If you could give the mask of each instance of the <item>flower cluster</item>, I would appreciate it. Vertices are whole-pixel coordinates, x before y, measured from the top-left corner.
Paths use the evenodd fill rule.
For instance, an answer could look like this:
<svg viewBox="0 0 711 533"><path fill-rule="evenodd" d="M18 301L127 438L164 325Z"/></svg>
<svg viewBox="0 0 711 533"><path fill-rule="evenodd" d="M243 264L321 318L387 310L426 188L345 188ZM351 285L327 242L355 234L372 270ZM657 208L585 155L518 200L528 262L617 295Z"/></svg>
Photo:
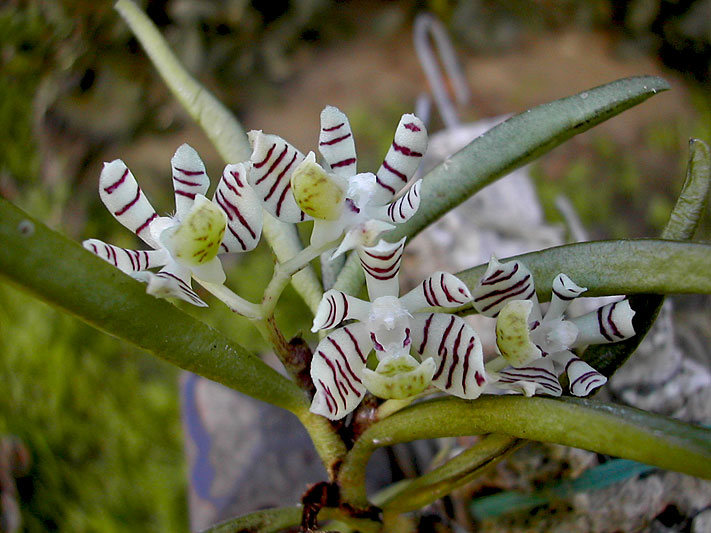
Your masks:
<svg viewBox="0 0 711 533"><path fill-rule="evenodd" d="M314 221L309 245L318 253L332 249L332 258L355 248L367 281L368 301L332 289L324 294L313 322L313 331L332 330L317 344L311 365L311 375L316 391L310 410L335 421L353 412L367 392L384 399L407 399L432 388L468 400L495 389L534 394L562 395L559 375L566 373L571 394L584 397L607 379L574 354L574 349L586 345L621 341L634 335L632 320L634 313L625 299L574 319L563 316L570 302L585 291L562 273L554 279L552 300L545 313L539 305L531 273L518 261L502 263L492 259L486 272L472 292L454 275L438 271L401 297L398 280L405 239L393 244L378 237L413 216L420 206L420 181L398 196L414 175L427 146L427 133L421 121L413 115L403 115L390 148L377 173L358 173L355 146L347 117L335 106L323 109L318 147L322 160L319 164L313 151L305 156L281 137L256 131L248 133L253 150L248 161L226 166L211 201L205 197L210 184L202 160L189 145L180 146L171 161L176 210L172 216L158 216L122 160L106 163L100 177L100 197L113 216L150 246L151 250L129 250L89 238L84 247L128 274L147 283L147 291L155 296L179 298L197 306L206 305L191 287L193 277L219 296L226 277L220 261L220 254L249 251L256 246L261 235L263 210L283 222ZM438 311L444 308L460 308L471 303L482 314L496 318L496 344L499 356L485 365L482 345L475 330L459 316Z"/></svg>

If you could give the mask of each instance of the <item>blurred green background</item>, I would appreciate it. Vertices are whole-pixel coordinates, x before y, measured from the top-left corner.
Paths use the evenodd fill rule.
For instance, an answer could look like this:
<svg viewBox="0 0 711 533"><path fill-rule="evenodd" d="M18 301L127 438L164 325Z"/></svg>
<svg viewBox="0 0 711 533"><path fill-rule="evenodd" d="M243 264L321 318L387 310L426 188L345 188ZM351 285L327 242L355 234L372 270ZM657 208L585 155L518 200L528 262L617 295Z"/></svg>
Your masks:
<svg viewBox="0 0 711 533"><path fill-rule="evenodd" d="M411 42L412 23L418 11L431 10L447 23L472 89L473 105L460 111L465 121L514 112L625 76L654 73L668 78L674 89L567 143L531 167L547 214L552 221L561 221L552 201L561 192L569 197L593 237L653 237L664 223L682 182L688 137L711 140L711 104L707 88L711 51L711 1L464 1L380 2L308 0L240 0L216 1L160 0L147 3L147 10L191 71L241 118L246 127L277 133L306 151L316 144L319 111L326 104L337 105L350 116L363 168L375 169L391 140L392 127L427 86ZM0 436L17 435L32 459L28 471L18 473L16 488L23 526L26 531L187 531L186 489L176 369L53 310L3 283L0 293ZM101 163L120 157L128 164L158 211L172 210L172 191L168 186L169 160L178 144L189 142L202 154L210 175L217 177L224 163L170 95L109 2L9 0L0 9L0 194L77 241L94 236L130 248L137 243L101 206L96 189ZM268 280L270 255L264 246L235 263L250 276L228 278L237 293L256 300ZM215 305L207 311L185 310L216 325L252 351L264 348L257 334L246 322ZM308 314L293 293L287 293L279 309L288 336L308 330ZM701 235L706 239L711 233L708 214Z"/></svg>

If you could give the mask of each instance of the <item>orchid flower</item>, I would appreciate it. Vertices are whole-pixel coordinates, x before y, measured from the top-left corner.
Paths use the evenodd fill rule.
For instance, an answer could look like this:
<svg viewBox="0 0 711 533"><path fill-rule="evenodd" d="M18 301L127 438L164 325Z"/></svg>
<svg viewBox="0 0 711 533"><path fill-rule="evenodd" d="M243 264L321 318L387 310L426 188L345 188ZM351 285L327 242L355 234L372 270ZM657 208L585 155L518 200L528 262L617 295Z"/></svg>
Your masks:
<svg viewBox="0 0 711 533"><path fill-rule="evenodd" d="M323 166L318 163L312 151L306 157L281 137L252 130L248 135L254 151L251 157L252 167L248 179L268 212L279 220L295 223L314 218L314 224L310 244L315 248L321 248L345 235L332 258L358 246L374 245L379 234L409 219L419 208L420 181L416 183L396 201L392 201L395 196L407 183L416 171L427 145L427 132L421 120L410 114L403 115L396 130L393 143L377 173L357 173L357 158L350 124L345 114L335 107L328 106L320 113L321 129L318 147L324 161Z"/></svg>
<svg viewBox="0 0 711 533"><path fill-rule="evenodd" d="M195 150L185 143L177 149L171 161L176 210L174 215L160 217L143 193L133 175L124 163L118 159L104 165L99 182L100 197L107 208L118 221L148 244L153 250L130 250L111 245L96 239L90 239L83 242L85 248L135 278L148 283L147 292L158 297L176 297L197 306L206 306L205 302L192 290L191 277L210 284L223 284L226 278L218 254L249 251L256 246L261 235L263 210L246 180L248 164L242 163L227 165L211 202L204 196L210 186L203 162ZM153 274L149 269L162 267L159 272Z"/></svg>
<svg viewBox="0 0 711 533"><path fill-rule="evenodd" d="M567 276L561 273L553 281L551 303L544 315L538 301L531 272L519 261L504 263L492 258L484 275L473 292L473 305L481 314L496 318L496 344L502 357L486 364L487 371L499 370L496 386L519 391L528 396L538 393L559 396L563 392L557 376L566 371L569 381L569 391L576 396L586 396L594 389L606 383L607 378L576 356L572 350L585 345L619 342L635 335L632 323L634 312L626 299L605 305L590 313L574 318L565 318L564 313L571 301L582 294L586 289L578 286Z"/></svg>
<svg viewBox="0 0 711 533"><path fill-rule="evenodd" d="M399 297L398 276L405 238L395 244L381 240L376 246L356 249L365 274L370 301L365 301L333 289L325 292L313 322L313 331L332 328L347 320L356 320L332 331L316 347L311 366L311 376L317 391L310 410L333 420L339 419L356 409L366 390L381 398L407 398L422 392L431 384L443 391L462 398L477 398L487 382L481 343L476 333L462 318L452 315L424 311L432 306L455 307L472 300L467 286L453 275L437 271L404 296ZM367 367L368 357L373 349L378 363L374 370Z"/></svg>

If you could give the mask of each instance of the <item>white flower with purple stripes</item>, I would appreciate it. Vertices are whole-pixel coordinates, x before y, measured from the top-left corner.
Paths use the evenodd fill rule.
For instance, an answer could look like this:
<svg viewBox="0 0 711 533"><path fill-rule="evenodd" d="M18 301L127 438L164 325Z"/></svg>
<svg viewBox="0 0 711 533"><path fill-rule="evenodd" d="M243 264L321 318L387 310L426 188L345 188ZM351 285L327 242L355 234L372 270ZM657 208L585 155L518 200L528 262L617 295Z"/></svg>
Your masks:
<svg viewBox="0 0 711 533"><path fill-rule="evenodd" d="M395 133L393 143L377 173L357 173L357 157L350 125L346 115L335 107L327 106L321 113L321 130L319 140L319 150L324 161L323 166L318 163L312 151L306 157L281 137L256 131L249 132L249 136L253 149L249 180L267 211L281 221L295 223L314 218L314 224L310 243L315 248L321 248L345 235L332 257L359 246L369 246L376 242L378 235L409 219L419 208L420 181L416 183L394 203L393 198L402 190L416 171L427 145L427 132L421 120L410 114L403 115Z"/></svg>
<svg viewBox="0 0 711 533"><path fill-rule="evenodd" d="M90 239L83 242L85 248L130 275L148 283L147 292L159 297L176 297L198 306L207 306L191 287L191 276L202 282L219 285L225 282L225 276L218 254L251 250L258 244L262 227L262 209L246 180L248 164L240 163L226 166L211 202L205 196L210 184L203 163L196 151L185 143L177 149L171 161L176 208L175 215L160 217L143 193L133 175L123 162L118 159L105 164L100 176L99 190L102 201L116 219L150 246L153 250L130 250L111 245L96 239ZM162 267L158 273L149 272L154 267Z"/></svg>
<svg viewBox="0 0 711 533"><path fill-rule="evenodd" d="M539 393L557 396L563 394L558 375L566 371L569 381L569 391L576 396L586 396L594 389L605 384L608 379L576 356L572 350L586 345L619 342L635 335L632 323L634 312L626 299L603 306L592 312L575 318L564 318L564 313L571 301L582 294L586 289L578 286L564 274L558 274L552 285L552 297L547 311L543 314L537 298L531 273L520 261L514 261L503 264L492 258L485 274L473 292L473 305L482 314L496 318L496 343L501 356L486 364L487 371L495 373L497 387L519 391L528 396Z"/></svg>
<svg viewBox="0 0 711 533"><path fill-rule="evenodd" d="M311 366L311 375L316 391L310 410L333 420L342 418L357 407L366 391L382 398L408 398L425 390L430 384L443 391L462 398L472 399L478 397L487 383L481 343L476 333L462 318L442 313L426 312L430 307L459 307L472 299L467 286L453 275L437 271L404 296L399 297L398 276L405 238L395 244L381 240L376 246L357 249L365 274L370 301L364 301L336 290L330 290L325 293L314 318L313 331L333 328L348 320L356 321L331 331L316 347ZM368 368L368 356L374 350L373 368Z"/></svg>

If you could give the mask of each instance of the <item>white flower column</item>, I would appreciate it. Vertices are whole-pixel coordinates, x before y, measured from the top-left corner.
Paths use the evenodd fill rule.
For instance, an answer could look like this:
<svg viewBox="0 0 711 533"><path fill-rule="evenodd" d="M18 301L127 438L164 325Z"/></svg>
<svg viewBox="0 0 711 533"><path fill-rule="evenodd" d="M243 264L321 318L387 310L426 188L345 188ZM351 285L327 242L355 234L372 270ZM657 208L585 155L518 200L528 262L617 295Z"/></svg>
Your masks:
<svg viewBox="0 0 711 533"><path fill-rule="evenodd" d="M310 242L313 247L320 248L344 236L334 256L359 246L375 244L379 234L407 220L416 212L419 205L420 182L416 183L397 201L391 201L414 174L426 149L427 133L424 125L415 115L404 114L395 132L393 143L377 173L357 173L357 160L355 146L349 122L345 114L335 107L327 106L321 113L321 128L318 147L323 160L323 166L318 163L313 152L305 156L281 137L256 131L249 132L249 137L253 147L249 180L267 211L281 221L295 223L313 218L314 226Z"/></svg>
<svg viewBox="0 0 711 533"><path fill-rule="evenodd" d="M365 273L370 301L364 301L333 289L325 293L314 320L313 331L333 328L348 320L356 321L331 331L316 347L311 367L311 376L317 391L311 407L312 411L333 420L342 418L357 407L366 391L382 398L406 398L420 393L431 384L443 391L462 398L477 398L487 383L481 344L475 331L459 317L442 313L425 312L430 307L457 307L471 300L471 295L465 284L451 274L438 272L425 279L421 284L403 296L399 297L398 276L405 239L395 244L381 240L376 246L357 249ZM374 350L374 369L368 368L368 355Z"/></svg>
<svg viewBox="0 0 711 533"><path fill-rule="evenodd" d="M205 196L210 184L203 163L196 151L185 143L177 149L171 161L176 210L174 215L160 217L143 193L133 175L122 161L118 159L104 165L99 182L100 197L107 208L118 221L148 244L153 250L130 250L111 245L96 239L90 239L83 242L84 247L128 274L148 284L147 292L159 297L176 297L198 306L207 306L192 289L191 278L213 284L224 284L225 275L218 255L223 253L242 252L253 249L258 244L262 228L262 208L247 182L248 164L240 163L226 166L211 202ZM149 269L162 267L156 274Z"/></svg>
<svg viewBox="0 0 711 533"><path fill-rule="evenodd" d="M600 307L596 311L574 318L565 318L564 313L572 300L587 290L578 286L567 276L561 273L554 280L552 287L552 300L544 315L537 299L532 274L521 262L513 261L503 264L492 258L485 274L473 291L474 307L485 316L497 317L496 328L497 347L502 357L487 365L488 370L499 370L496 386L519 391L528 396L539 393L557 396L563 394L557 375L567 372L570 393L577 396L585 396L606 382L607 378L576 356L571 350L587 345L619 342L635 335L632 323L634 312L626 299Z"/></svg>

